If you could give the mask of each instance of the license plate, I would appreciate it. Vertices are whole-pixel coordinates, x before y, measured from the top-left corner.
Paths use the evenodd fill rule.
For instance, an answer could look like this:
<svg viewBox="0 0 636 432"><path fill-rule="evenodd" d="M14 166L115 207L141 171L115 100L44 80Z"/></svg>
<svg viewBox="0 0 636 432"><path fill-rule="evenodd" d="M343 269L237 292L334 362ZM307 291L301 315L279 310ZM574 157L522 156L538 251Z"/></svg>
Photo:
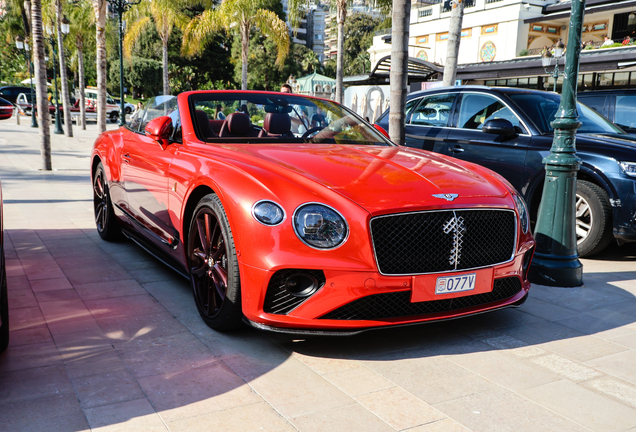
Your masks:
<svg viewBox="0 0 636 432"><path fill-rule="evenodd" d="M435 294L445 294L473 290L475 287L476 273L471 273L457 276L443 277L437 278L435 289Z"/></svg>

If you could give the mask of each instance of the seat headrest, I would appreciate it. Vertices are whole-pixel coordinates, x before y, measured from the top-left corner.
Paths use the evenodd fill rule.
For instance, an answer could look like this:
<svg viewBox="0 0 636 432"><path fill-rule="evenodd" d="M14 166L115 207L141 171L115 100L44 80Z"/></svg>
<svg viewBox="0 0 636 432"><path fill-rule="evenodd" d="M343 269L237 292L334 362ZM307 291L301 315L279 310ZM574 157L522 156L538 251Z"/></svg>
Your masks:
<svg viewBox="0 0 636 432"><path fill-rule="evenodd" d="M267 133L277 135L289 135L291 128L291 120L289 114L279 113L266 113L264 121L263 128Z"/></svg>
<svg viewBox="0 0 636 432"><path fill-rule="evenodd" d="M248 136L252 128L249 117L245 114L240 112L235 112L230 114L226 118L226 122L229 133L233 135L244 136Z"/></svg>
<svg viewBox="0 0 636 432"><path fill-rule="evenodd" d="M202 110L197 110L195 111L197 126L200 133L204 139L210 137L210 129L209 120L208 116L206 112Z"/></svg>

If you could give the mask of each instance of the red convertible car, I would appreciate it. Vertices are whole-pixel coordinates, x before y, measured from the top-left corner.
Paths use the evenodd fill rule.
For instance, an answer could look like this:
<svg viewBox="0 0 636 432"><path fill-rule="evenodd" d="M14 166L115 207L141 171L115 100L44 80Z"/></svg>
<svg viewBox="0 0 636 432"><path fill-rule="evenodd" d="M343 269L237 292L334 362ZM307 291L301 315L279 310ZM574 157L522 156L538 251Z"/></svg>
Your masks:
<svg viewBox="0 0 636 432"><path fill-rule="evenodd" d="M116 240L123 233L190 280L198 312L210 327L224 331L240 326L242 321L261 329L312 334L350 334L373 328L447 319L523 304L531 287L526 277L535 243L529 231L528 212L522 198L504 178L481 166L420 150L397 146L347 108L328 100L274 92L196 91L150 99L123 128L103 133L94 144L91 166L97 231L104 240ZM319 115L322 127L312 128L308 119Z"/></svg>

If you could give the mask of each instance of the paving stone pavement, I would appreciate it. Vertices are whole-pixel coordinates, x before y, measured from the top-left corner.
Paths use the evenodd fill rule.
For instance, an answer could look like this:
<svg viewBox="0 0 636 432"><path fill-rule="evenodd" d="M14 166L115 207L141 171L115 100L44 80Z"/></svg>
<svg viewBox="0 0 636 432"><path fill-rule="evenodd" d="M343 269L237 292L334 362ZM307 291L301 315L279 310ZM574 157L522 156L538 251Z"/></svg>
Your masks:
<svg viewBox="0 0 636 432"><path fill-rule="evenodd" d="M108 243L100 240L94 226L88 158L97 127L89 122L86 132L74 128L75 138L52 135L53 172L40 171L39 135L23 117L21 126L13 119L0 123L0 174L4 195L5 248L9 291L11 336L9 349L0 356L0 431L9 431L361 431L535 431L636 431L636 246L614 247L595 259L584 260L584 287L564 289L534 286L525 306L442 323L371 332L348 338L295 338L246 329L224 335L207 328L198 316L187 282L130 242Z"/></svg>

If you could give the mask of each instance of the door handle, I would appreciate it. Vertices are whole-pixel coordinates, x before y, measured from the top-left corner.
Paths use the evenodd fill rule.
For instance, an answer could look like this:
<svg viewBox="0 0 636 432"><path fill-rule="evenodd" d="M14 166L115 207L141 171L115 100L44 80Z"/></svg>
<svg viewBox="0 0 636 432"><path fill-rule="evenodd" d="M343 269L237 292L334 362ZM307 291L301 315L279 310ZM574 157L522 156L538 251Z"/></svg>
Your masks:
<svg viewBox="0 0 636 432"><path fill-rule="evenodd" d="M454 153L457 153L464 152L464 150L460 145L456 145L454 146L449 148L449 152L450 151Z"/></svg>

